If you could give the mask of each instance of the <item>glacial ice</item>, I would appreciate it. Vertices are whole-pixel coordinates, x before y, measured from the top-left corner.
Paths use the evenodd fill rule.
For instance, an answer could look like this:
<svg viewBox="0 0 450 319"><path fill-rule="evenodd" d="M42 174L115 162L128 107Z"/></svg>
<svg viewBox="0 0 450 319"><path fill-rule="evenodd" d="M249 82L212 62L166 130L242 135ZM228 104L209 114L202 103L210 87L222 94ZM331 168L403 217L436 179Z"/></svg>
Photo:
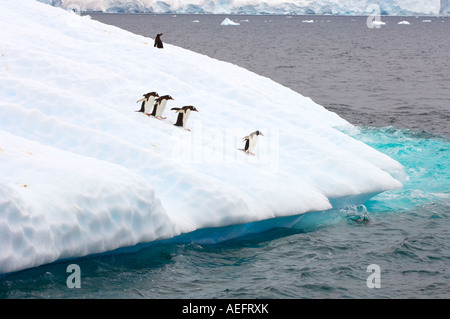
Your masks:
<svg viewBox="0 0 450 319"><path fill-rule="evenodd" d="M381 14L386 15L432 15L449 13L449 5L448 0L432 0L380 0L376 1L368 0L274 0L267 1L245 0L189 0L185 1L173 0L146 0L140 1L118 0L39 0L39 1L68 9L83 11L124 12L182 13L244 14L296 14L300 15L309 14L356 15L368 15L372 13L371 7L374 3L379 5Z"/></svg>
<svg viewBox="0 0 450 319"><path fill-rule="evenodd" d="M225 18L221 23L222 26L235 25L241 25L238 23L233 21L228 18Z"/></svg>
<svg viewBox="0 0 450 319"><path fill-rule="evenodd" d="M401 187L402 164L340 131L354 129L350 123L307 98L279 84L232 64L223 62L168 44L161 50L154 49L152 40L59 8L28 0L0 0L0 71L0 273L8 273L64 259L100 253L191 233L197 230L237 225L235 236L245 234L257 222L267 228L307 212L327 210L346 203L360 203L381 192ZM173 96L165 111L166 120L158 120L135 111L141 107L135 102L150 90ZM169 109L193 104L200 112L191 115L187 124L189 131L173 126L177 114ZM253 157L241 151L242 137L258 129L263 132Z"/></svg>

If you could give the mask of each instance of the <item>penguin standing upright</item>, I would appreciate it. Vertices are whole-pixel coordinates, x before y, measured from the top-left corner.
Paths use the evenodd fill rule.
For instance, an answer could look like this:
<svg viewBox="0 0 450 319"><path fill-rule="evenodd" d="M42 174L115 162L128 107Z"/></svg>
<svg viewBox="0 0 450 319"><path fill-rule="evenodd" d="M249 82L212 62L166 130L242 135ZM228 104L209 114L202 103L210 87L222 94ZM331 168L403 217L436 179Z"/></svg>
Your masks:
<svg viewBox="0 0 450 319"><path fill-rule="evenodd" d="M252 153L253 150L256 145L258 137L258 135L260 135L265 136L258 130L248 135L250 136L245 136L243 139L244 142L245 140L245 145L243 150L247 153L252 154L250 155L254 155L256 154Z"/></svg>
<svg viewBox="0 0 450 319"><path fill-rule="evenodd" d="M198 110L193 106L184 106L181 108L173 108L170 110L175 110L178 114L177 120L175 124L173 125L178 126L185 128L185 130L190 131L190 130L185 127L186 124L192 110L193 111L198 112Z"/></svg>
<svg viewBox="0 0 450 319"><path fill-rule="evenodd" d="M167 101L170 100L175 100L169 95L165 95L157 98L152 112L151 115L154 116L159 119L165 119L165 117L162 117L162 115L166 107Z"/></svg>
<svg viewBox="0 0 450 319"><path fill-rule="evenodd" d="M162 33L158 33L155 38L154 45L154 47L161 48L163 48L163 43L160 37L164 34Z"/></svg>
<svg viewBox="0 0 450 319"><path fill-rule="evenodd" d="M150 113L150 109L153 105L155 100L155 98L159 97L158 93L156 92L150 92L143 95L144 97L135 103L142 102L141 107L141 109L135 112L142 112L147 115L151 114Z"/></svg>

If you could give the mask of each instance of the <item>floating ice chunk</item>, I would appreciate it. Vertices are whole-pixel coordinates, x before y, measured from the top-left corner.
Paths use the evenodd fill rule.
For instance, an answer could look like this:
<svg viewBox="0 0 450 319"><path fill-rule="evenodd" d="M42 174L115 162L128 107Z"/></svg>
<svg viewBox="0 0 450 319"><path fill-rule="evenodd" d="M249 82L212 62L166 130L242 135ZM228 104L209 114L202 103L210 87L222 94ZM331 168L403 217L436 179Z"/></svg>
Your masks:
<svg viewBox="0 0 450 319"><path fill-rule="evenodd" d="M304 20L301 22L306 23L314 23L314 20Z"/></svg>
<svg viewBox="0 0 450 319"><path fill-rule="evenodd" d="M398 22L398 25L409 25L411 24L407 21L402 21Z"/></svg>
<svg viewBox="0 0 450 319"><path fill-rule="evenodd" d="M228 18L226 18L222 21L221 25L223 26L232 25L241 25L238 23L233 21Z"/></svg>
<svg viewBox="0 0 450 319"><path fill-rule="evenodd" d="M373 20L375 21L372 21L372 25L377 26L386 25L386 23L382 21Z"/></svg>

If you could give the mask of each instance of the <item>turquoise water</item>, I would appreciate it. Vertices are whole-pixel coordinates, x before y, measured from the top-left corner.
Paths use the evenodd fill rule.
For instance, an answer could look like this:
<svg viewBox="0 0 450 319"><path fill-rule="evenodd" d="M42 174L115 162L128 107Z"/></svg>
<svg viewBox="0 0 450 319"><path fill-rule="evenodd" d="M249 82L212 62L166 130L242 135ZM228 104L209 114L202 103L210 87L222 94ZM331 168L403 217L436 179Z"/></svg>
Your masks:
<svg viewBox="0 0 450 319"><path fill-rule="evenodd" d="M403 184L403 188L398 190L384 193L379 195L367 203L367 208L376 211L408 211L420 205L424 205L428 203L437 203L442 202L447 203L450 199L450 175L449 171L450 163L450 144L447 139L436 137L424 132L417 133L413 131L405 130L398 130L392 127L386 128L366 128L361 130L361 133L355 135L354 137L397 160L404 166L406 175Z"/></svg>

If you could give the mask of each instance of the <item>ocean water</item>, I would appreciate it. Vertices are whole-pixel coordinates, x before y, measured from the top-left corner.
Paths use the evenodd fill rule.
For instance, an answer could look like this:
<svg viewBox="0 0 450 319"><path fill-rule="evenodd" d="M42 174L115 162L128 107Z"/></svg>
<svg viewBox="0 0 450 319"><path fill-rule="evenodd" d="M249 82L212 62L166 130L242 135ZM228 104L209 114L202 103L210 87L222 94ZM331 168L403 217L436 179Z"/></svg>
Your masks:
<svg viewBox="0 0 450 319"><path fill-rule="evenodd" d="M91 14L91 18L153 38L158 33L164 33L163 41L238 65L274 80L312 99L356 125L355 129L346 133L393 157L405 166L406 175L403 189L380 194L361 206L351 206L338 210L305 214L293 228L276 229L216 244L200 244L184 240L168 240L147 245L134 252L105 254L54 263L19 272L0 279L0 298L161 298L165 299L230 298L308 299L331 298L349 299L450 298L450 292L450 142L450 36L450 18L436 17L381 17L387 23L379 28L368 28L364 17L306 16L228 16L239 26L219 26L226 16L208 15ZM75 262L81 269L81 288L67 288L67 266ZM402 20L410 21L410 25L397 25Z"/></svg>

